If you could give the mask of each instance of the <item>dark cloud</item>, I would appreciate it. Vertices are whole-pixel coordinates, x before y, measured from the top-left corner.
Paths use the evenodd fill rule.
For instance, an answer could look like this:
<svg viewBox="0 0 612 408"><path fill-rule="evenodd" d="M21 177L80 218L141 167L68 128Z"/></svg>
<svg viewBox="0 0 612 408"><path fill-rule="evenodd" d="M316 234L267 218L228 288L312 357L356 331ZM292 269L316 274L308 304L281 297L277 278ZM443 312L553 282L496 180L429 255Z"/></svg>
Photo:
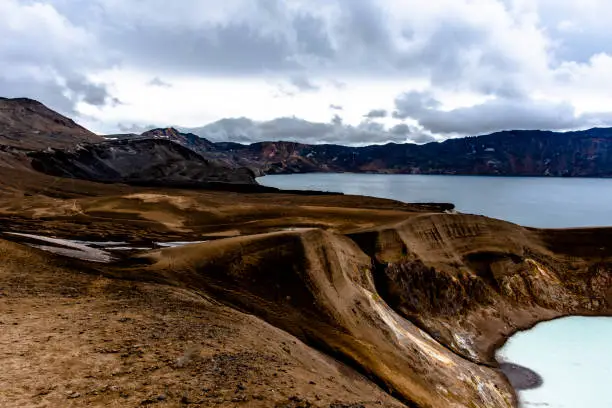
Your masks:
<svg viewBox="0 0 612 408"><path fill-rule="evenodd" d="M181 130L194 133L213 141L230 141L242 143L247 143L265 141L292 141L315 144L328 143L350 145L360 145L393 142L402 143L406 142L423 143L432 140L431 136L424 135L415 128L403 127L387 130L383 124L371 120L365 121L356 126L344 125L340 117L336 114L330 123L323 123L311 122L293 117L278 118L270 121L262 122L256 122L246 118L224 119L199 128L180 128Z"/></svg>
<svg viewBox="0 0 612 408"><path fill-rule="evenodd" d="M160 78L156 76L157 77L153 77L147 84L151 86L155 86L168 88L172 87L172 84L168 82L164 81Z"/></svg>
<svg viewBox="0 0 612 408"><path fill-rule="evenodd" d="M111 94L108 85L91 80L88 74L96 69L109 67L110 60L100 56L106 54L106 50L98 49L95 38L86 30L70 23L65 17L49 4L42 2L23 2L15 0L5 0L0 2L0 15L10 16L17 24L5 24L0 26L0 65L0 90L2 96L19 97L28 97L39 100L64 114L73 116L77 115L76 104L84 103L96 106L121 104L119 100Z"/></svg>
<svg viewBox="0 0 612 408"><path fill-rule="evenodd" d="M346 88L346 82L381 78L393 80L413 80L429 84L429 91L457 91L492 96L491 100L477 106L446 111L440 108L440 102L426 93L405 94L398 98L392 117L399 119L413 118L429 132L444 134L472 134L507 128L539 128L560 129L582 126L595 121L593 115L577 115L568 103L554 103L530 100L529 95L536 93L549 96L563 84L570 91L581 85L580 78L594 78L589 62L593 55L612 51L608 39L612 30L604 17L612 8L602 0L579 6L568 0L541 0L532 8L521 11L518 2L509 0L492 0L476 5L467 0L449 1L441 9L431 2L364 0L234 0L221 2L148 0L117 1L113 0L0 0L0 13L20 23L0 25L0 91L6 96L26 96L39 99L56 110L74 115L78 103L100 106L122 103L112 95L112 86L92 80L108 69L164 77L235 77L274 80L287 78L279 89L282 96L292 96L300 92L315 92L324 87ZM377 131L357 127L350 134L378 136ZM608 68L600 61L598 81L604 86ZM170 84L155 76L148 85L165 86ZM365 116L370 119L379 117L375 110ZM601 114L598 121L606 121L607 115ZM482 11L488 18L475 18ZM388 131L380 137L397 134Z"/></svg>
<svg viewBox="0 0 612 408"><path fill-rule="evenodd" d="M153 68L167 73L228 76L262 74L270 72L294 72L324 60L332 59L336 53L324 19L308 8L302 8L294 13L291 2L272 0L245 0L240 7L206 4L198 0L183 0L179 6L160 0L124 2L120 3L103 0L86 1L55 1L55 5L73 24L85 26L95 34L106 49L112 50L118 60L125 64L145 69Z"/></svg>
<svg viewBox="0 0 612 408"><path fill-rule="evenodd" d="M429 109L436 109L442 104L426 92L413 91L404 93L397 97L395 101L396 109L392 114L393 118L400 119L405 119L414 116L423 111Z"/></svg>
<svg viewBox="0 0 612 408"><path fill-rule="evenodd" d="M121 104L120 100L112 96L106 85L93 83L82 77L75 77L64 81L50 79L36 81L29 77L17 78L3 78L0 73L0 89L3 97L26 97L38 100L48 106L64 114L73 116L78 115L76 108L76 103L83 102L95 106L116 105Z"/></svg>
<svg viewBox="0 0 612 408"><path fill-rule="evenodd" d="M157 128L163 127L165 126L160 126L153 124L146 125L134 124L124 124L120 123L116 125L118 126L117 127L121 132L130 133L140 134L149 130Z"/></svg>
<svg viewBox="0 0 612 408"><path fill-rule="evenodd" d="M111 95L106 84L100 84L91 82L81 76L67 79L65 88L71 92L73 96L72 100L75 102L82 101L88 104L96 106L113 105L121 104L121 101L117 98Z"/></svg>
<svg viewBox="0 0 612 408"><path fill-rule="evenodd" d="M15 98L20 97L26 97L38 100L48 106L65 114L75 114L74 108L75 104L73 100L64 94L66 88L54 81L43 81L39 82L33 81L29 78L13 78L9 79L3 78L0 74L0 88L3 97Z"/></svg>
<svg viewBox="0 0 612 408"><path fill-rule="evenodd" d="M445 110L440 109L441 104L427 92L411 92L399 96L396 100L396 110L392 115L397 118L410 118L415 120L426 130L435 134L449 134L474 135L505 130L527 130L532 129L555 130L562 130L588 127L595 125L612 124L610 114L589 114L577 115L573 106L568 103L557 103L520 98L496 98L474 106Z"/></svg>
<svg viewBox="0 0 612 408"><path fill-rule="evenodd" d="M343 123L343 119L337 114L335 114L332 118L331 123L336 126L341 126Z"/></svg>
<svg viewBox="0 0 612 408"><path fill-rule="evenodd" d="M388 116L388 114L387 110L383 109L374 109L365 114L364 117L373 119L376 118L384 118Z"/></svg>
<svg viewBox="0 0 612 408"><path fill-rule="evenodd" d="M302 92L308 92L317 91L321 88L310 80L304 76L294 76L289 79L290 84Z"/></svg>
<svg viewBox="0 0 612 408"><path fill-rule="evenodd" d="M198 0L183 0L179 6L160 0L121 2L113 2L106 0L50 0L61 13L75 26L85 27L94 34L106 50L112 50L113 57L122 64L148 70L152 67L163 73L232 76L266 75L270 73L289 73L307 71L355 75L392 70L399 51L395 45L385 12L376 0L335 0L325 3L332 12L323 12L316 4L289 0L245 0L226 7L206 5Z"/></svg>
<svg viewBox="0 0 612 408"><path fill-rule="evenodd" d="M418 144L422 144L437 141L432 135L424 133L417 128L403 123L395 125L389 129L389 132L395 135L401 136L405 137L411 141Z"/></svg>

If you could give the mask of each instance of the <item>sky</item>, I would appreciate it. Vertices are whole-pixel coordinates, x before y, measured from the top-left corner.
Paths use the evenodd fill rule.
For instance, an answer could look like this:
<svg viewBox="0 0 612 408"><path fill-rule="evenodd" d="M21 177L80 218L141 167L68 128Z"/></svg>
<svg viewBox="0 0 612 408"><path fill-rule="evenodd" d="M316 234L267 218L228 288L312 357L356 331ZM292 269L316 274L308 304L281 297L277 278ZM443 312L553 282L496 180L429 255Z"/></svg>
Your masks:
<svg viewBox="0 0 612 408"><path fill-rule="evenodd" d="M612 11L610 0L180 0L0 0L0 15L5 17L0 29L0 97L32 97L100 134L139 132L152 127L177 126L216 140L253 141L279 139L313 143L337 143L351 145L393 142L421 143L511 129L569 130L612 125L612 26L608 21Z"/></svg>

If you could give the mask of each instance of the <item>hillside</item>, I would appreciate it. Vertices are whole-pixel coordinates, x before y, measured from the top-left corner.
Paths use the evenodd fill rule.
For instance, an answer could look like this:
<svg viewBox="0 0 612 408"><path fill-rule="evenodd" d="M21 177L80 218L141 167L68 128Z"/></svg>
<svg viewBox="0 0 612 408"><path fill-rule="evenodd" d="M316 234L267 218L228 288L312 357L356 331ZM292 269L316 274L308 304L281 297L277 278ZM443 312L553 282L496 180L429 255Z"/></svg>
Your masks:
<svg viewBox="0 0 612 408"><path fill-rule="evenodd" d="M17 186L34 177L33 171L58 177L113 183L141 184L162 186L185 185L200 187L223 183L256 185L253 172L232 162L203 157L196 150L206 152L204 140L194 135L171 135L174 140L162 132L152 132L146 136L120 135L108 138L96 135L36 101L24 98L7 99L0 98L0 167L27 173L15 181ZM195 146L188 145L191 140Z"/></svg>
<svg viewBox="0 0 612 408"><path fill-rule="evenodd" d="M136 137L129 135L68 147L29 151L5 145L0 150L0 360L7 369L0 372L0 407L69 406L199 406L275 408L516 408L516 380L536 374L512 365L512 372L494 359L494 352L511 334L545 320L570 314L612 316L612 229L536 230L485 217L454 213L452 204L410 204L376 198L311 192L294 193L258 186L251 168L261 172L340 170L337 157L359 153L368 160L390 146L357 148L276 143L244 145L210 142L166 128ZM588 146L601 140L589 163L605 166L606 130L586 134L566 134L566 146ZM405 145L406 149L438 149L468 143L511 149L501 143L509 134L423 146ZM536 150L558 142L548 133L514 135ZM51 144L54 133L39 133L38 142ZM329 164L314 165L317 154Z"/></svg>
<svg viewBox="0 0 612 408"><path fill-rule="evenodd" d="M71 147L83 142L91 143L104 141L103 138L78 125L72 120L53 111L38 101L25 98L0 98L0 145L10 146L24 149L35 150L49 148L62 148Z"/></svg>
<svg viewBox="0 0 612 408"><path fill-rule="evenodd" d="M253 173L245 168L231 168L206 159L194 151L168 140L143 138L132 140L128 139L108 141L104 143L86 145L73 150L58 150L34 152L29 155L32 159L31 166L37 171L54 176L104 182L157 185L190 184L194 186L212 182L223 183L256 184Z"/></svg>
<svg viewBox="0 0 612 408"><path fill-rule="evenodd" d="M206 139L194 142L194 133L183 134L171 128L153 130L142 135L161 134L186 146L228 163L249 167L259 175L313 172L354 172L416 174L450 174L473 175L610 177L612 173L612 129L600 128L570 132L530 131L507 131L481 136L452 139L439 143L435 142L422 145L395 143L357 147L326 144L317 145L294 142L270 141L247 144L228 142L212 142Z"/></svg>
<svg viewBox="0 0 612 408"><path fill-rule="evenodd" d="M608 246L612 231L607 228L551 231L531 229L484 217L442 213L443 207L412 205L374 198L332 195L248 194L136 187L59 179L57 184L33 180L24 197L0 194L0 252L4 260L0 268L3 362L9 369L0 374L0 383L10 385L0 396L1 406L135 406L140 405L298 408L451 407L471 408L516 407L516 395L491 353L511 334L541 321L569 314L611 315L612 248ZM104 255L99 262L80 259L84 253ZM155 242L179 241L178 247L160 248ZM58 190L71 198L58 198Z"/></svg>
<svg viewBox="0 0 612 408"><path fill-rule="evenodd" d="M334 145L308 145L291 142L265 142L248 145L232 145L217 144L219 150L226 152L237 161L245 165L255 166L264 174L319 172L360 172L418 174L504 175L509 176L566 176L607 177L612 176L612 129L590 129L592 130L562 133L541 131L509 131L483 136L456 139L422 145L408 144L394 144L353 147Z"/></svg>

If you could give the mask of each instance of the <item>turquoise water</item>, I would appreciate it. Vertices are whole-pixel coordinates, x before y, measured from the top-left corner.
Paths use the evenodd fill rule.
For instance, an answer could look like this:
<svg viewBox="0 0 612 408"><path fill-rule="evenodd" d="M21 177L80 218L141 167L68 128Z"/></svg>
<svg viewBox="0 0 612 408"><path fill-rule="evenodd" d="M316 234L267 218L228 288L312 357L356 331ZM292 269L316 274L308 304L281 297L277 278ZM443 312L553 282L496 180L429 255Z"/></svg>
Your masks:
<svg viewBox="0 0 612 408"><path fill-rule="evenodd" d="M458 211L467 213L480 214L509 221L527 226L546 228L593 226L612 226L612 179L496 177L462 176L353 174L316 174L309 174L265 176L257 180L263 185L281 188L331 191L395 199L406 202L449 202L455 204Z"/></svg>
<svg viewBox="0 0 612 408"><path fill-rule="evenodd" d="M532 227L553 228L592 226L612 226L612 179L475 177L467 176L380 175L362 174L302 174L269 176L258 179L261 184L281 188L332 191L394 199L406 202L450 202L455 204L458 211L485 215ZM544 379L543 387L519 392L523 407L566 408L612 408L612 318L571 317L540 324L531 330L519 333L512 337L498 353L500 358L532 369Z"/></svg>
<svg viewBox="0 0 612 408"><path fill-rule="evenodd" d="M529 368L538 373L544 380L543 386L532 390L520 391L519 396L524 407L571 408L612 408L612 318L576 317L569 317L539 324L533 329L515 334L498 353L498 357Z"/></svg>

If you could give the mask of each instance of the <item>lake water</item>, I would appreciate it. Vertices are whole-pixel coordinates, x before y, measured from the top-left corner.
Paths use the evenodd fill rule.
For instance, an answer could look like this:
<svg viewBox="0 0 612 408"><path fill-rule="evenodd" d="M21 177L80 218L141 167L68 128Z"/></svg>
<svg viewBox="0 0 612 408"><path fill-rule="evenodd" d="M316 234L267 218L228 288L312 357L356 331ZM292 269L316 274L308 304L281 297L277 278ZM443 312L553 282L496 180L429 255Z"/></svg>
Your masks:
<svg viewBox="0 0 612 408"><path fill-rule="evenodd" d="M315 174L281 175L267 176L257 179L260 184L278 188L316 190L342 192L348 194L364 195L395 199L406 202L446 202L455 204L457 210L464 213L480 214L513 222L526 226L549 228L592 226L612 226L612 179L497 177L466 176L405 175L354 174Z"/></svg>
<svg viewBox="0 0 612 408"><path fill-rule="evenodd" d="M553 228L592 226L612 226L612 180L576 178L526 178L457 176L346 174L301 174L268 176L257 179L261 184L278 188L331 191L395 199L406 202L451 202L461 212L485 215L532 227ZM530 368L543 378L543 385L536 389L520 391L519 396L524 407L567 408L612 408L612 318L570 317L536 325L535 329L515 334L498 353L499 358Z"/></svg>
<svg viewBox="0 0 612 408"><path fill-rule="evenodd" d="M515 334L498 353L498 357L529 368L539 374L543 379L543 385L536 389L520 391L519 395L524 407L571 408L612 408L612 319L605 317L599 318L569 317L539 324L533 329Z"/></svg>

